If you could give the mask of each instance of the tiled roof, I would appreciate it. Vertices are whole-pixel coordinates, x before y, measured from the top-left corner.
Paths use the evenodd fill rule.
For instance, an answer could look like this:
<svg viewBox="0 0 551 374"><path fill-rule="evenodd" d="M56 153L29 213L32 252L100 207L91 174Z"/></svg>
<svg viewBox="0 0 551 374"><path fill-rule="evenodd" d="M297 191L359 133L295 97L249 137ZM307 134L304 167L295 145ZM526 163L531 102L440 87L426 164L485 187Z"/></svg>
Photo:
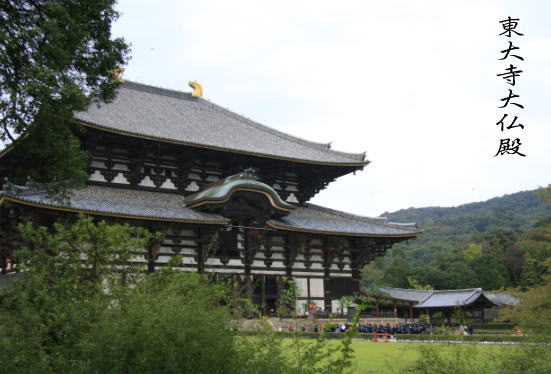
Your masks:
<svg viewBox="0 0 551 374"><path fill-rule="evenodd" d="M326 208L311 204L306 205L308 206L299 207L284 217L279 220L271 220L267 222L272 227L294 231L301 231L363 236L386 236L390 237L397 236L407 236L414 237L421 232L419 231L414 224L396 224L387 222L386 218L381 217L377 218L364 217Z"/></svg>
<svg viewBox="0 0 551 374"><path fill-rule="evenodd" d="M387 287L381 287L380 290L388 294L392 298L401 300L410 301L420 302L428 296L434 291L430 290L407 289Z"/></svg>
<svg viewBox="0 0 551 374"><path fill-rule="evenodd" d="M2 192L1 196L9 200L49 208L83 212L93 214L162 220L171 221L178 221L217 224L225 224L230 222L226 218L213 214L198 212L183 206L183 196L173 194L95 186L89 186L71 193L69 204L52 198L45 191L36 189L10 185L9 190Z"/></svg>
<svg viewBox="0 0 551 374"><path fill-rule="evenodd" d="M449 290L426 290L406 289L387 287L383 287L379 289L388 294L393 298L408 301L417 302L419 303L413 307L418 308L453 307L470 305L482 297L488 304L494 304L480 288Z"/></svg>
<svg viewBox="0 0 551 374"><path fill-rule="evenodd" d="M42 190L6 184L7 189L0 193L0 198L18 203L54 209L73 211L102 215L159 220L212 224L229 224L229 220L219 215L201 212L184 206L184 197L179 194L144 191L91 185L73 192L70 197L70 204L66 204L51 197ZM305 207L298 207L287 216L278 220L269 220L268 225L277 229L296 231L304 231L324 234L370 236L401 236L414 237L420 232L413 226L398 226L387 223L385 218L371 218L358 216L314 205L309 205Z"/></svg>
<svg viewBox="0 0 551 374"><path fill-rule="evenodd" d="M482 289L478 288L472 289L444 290L436 290L414 307L419 308L448 307L463 306L474 303L479 297L484 297Z"/></svg>
<svg viewBox="0 0 551 374"><path fill-rule="evenodd" d="M118 91L115 101L99 106L90 106L86 112L75 113L75 119L82 123L103 129L141 137L164 140L188 145L221 150L317 164L348 165L361 167L368 164L364 153L358 154L348 153L331 150L328 144L311 142L267 127L200 98L193 97L188 93L154 87L127 81Z"/></svg>

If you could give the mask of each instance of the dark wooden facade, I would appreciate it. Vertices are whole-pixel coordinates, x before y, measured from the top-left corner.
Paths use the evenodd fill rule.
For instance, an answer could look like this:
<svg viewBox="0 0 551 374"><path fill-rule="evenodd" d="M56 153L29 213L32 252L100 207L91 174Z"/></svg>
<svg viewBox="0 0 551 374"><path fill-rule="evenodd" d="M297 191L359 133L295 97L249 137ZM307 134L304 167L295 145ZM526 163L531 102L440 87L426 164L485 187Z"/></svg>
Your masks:
<svg viewBox="0 0 551 374"><path fill-rule="evenodd" d="M311 161L236 151L226 151L203 145L191 145L165 139L156 139L140 134L125 133L83 123L86 131L79 132L82 146L90 153L88 172L90 176L87 189L72 200L72 205L64 205L32 199L8 183L19 163L8 151L0 157L0 176L4 182L0 212L0 261L2 273L14 270L11 254L20 242L16 228L18 223L30 220L46 225L61 221L70 221L77 211L115 222L125 222L161 232L164 238L150 247L142 260L150 272L162 266L174 255L184 256L182 270L234 275L242 281L250 298L261 306L266 314L274 308L287 279L294 278L301 290L301 301L311 300L327 312L336 311L336 299L345 294L358 292L362 267L375 257L381 255L396 242L416 237L419 231L412 227L399 227L380 219L369 219L309 206L307 201L338 177L363 169L367 162L336 163ZM212 211L221 219L212 221L154 216L146 212L159 202L180 197L182 206L185 198L231 176L252 168L261 182L273 190L283 200L302 212L296 219L280 225L269 209L273 201L260 191L253 190L233 192L218 210ZM336 220L355 224L360 228L346 232L328 230ZM88 192L105 204L113 203L108 210L97 210L88 196ZM123 196L129 190L137 197L134 205L117 200L116 194ZM193 210L183 207L184 213Z"/></svg>

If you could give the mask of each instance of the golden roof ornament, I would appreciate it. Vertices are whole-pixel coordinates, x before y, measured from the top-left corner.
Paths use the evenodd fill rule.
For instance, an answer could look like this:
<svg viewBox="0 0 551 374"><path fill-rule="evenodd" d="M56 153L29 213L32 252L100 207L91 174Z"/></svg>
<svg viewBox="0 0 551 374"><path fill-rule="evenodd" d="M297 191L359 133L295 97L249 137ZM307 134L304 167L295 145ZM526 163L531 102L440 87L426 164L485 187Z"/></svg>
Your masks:
<svg viewBox="0 0 551 374"><path fill-rule="evenodd" d="M203 92L202 87L198 82L194 81L190 81L189 83L188 81L188 85L194 89L193 93L192 91L192 96L195 97L201 97L203 96Z"/></svg>
<svg viewBox="0 0 551 374"><path fill-rule="evenodd" d="M121 66L117 66L117 67L111 70L110 72L113 76L116 81L120 83L124 83L124 78L121 77L121 75L125 70L125 68Z"/></svg>

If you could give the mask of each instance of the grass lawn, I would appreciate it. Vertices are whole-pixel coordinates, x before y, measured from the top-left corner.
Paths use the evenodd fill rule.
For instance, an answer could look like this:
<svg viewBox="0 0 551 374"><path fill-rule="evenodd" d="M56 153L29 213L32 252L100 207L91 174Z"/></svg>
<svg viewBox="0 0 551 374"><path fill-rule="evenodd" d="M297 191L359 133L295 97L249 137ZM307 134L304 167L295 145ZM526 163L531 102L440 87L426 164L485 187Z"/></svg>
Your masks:
<svg viewBox="0 0 551 374"><path fill-rule="evenodd" d="M363 373L372 372L379 373L383 373L390 368L397 372L405 368L409 365L413 364L419 355L417 349L418 343L387 343L381 342L375 343L367 341L353 341L352 348L353 346L357 373Z"/></svg>
<svg viewBox="0 0 551 374"><path fill-rule="evenodd" d="M436 343L422 343L392 342L386 343L382 342L374 343L370 341L353 341L352 346L354 351L355 363L355 373L375 373L379 374L392 373L401 373L409 366L413 364L420 356L418 349L420 345L425 345L430 344L434 347L442 351L445 355L453 355L451 348L458 348L456 344ZM484 345L478 344L473 354L481 356L472 359L484 359L484 356L499 352L504 349L511 349L511 346L497 345ZM339 344L339 341L329 339L328 344ZM304 339L304 344L308 341ZM467 348L466 344L463 348Z"/></svg>

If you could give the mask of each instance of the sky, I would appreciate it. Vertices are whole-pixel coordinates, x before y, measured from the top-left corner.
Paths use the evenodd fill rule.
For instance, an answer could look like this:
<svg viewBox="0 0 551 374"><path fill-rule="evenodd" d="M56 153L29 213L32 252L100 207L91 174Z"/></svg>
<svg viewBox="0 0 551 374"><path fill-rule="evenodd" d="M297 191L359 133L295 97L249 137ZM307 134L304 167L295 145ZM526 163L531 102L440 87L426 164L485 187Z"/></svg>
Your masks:
<svg viewBox="0 0 551 374"><path fill-rule="evenodd" d="M203 86L204 98L270 127L316 142L332 143L333 149L356 153L366 152L371 163L361 172L339 178L310 202L357 214L373 216L410 207L453 206L549 185L551 181L551 30L551 1L431 0L253 1L238 0L226 1L119 0L117 8L122 14L112 29L113 36L122 37L131 44L132 57L122 77L142 83L189 92L188 81L197 81ZM505 154L494 157L504 138L520 140L519 152L527 156ZM500 21L509 18L519 18L516 30L525 35L508 38L498 35L504 31ZM500 76L510 63L522 70L513 87ZM497 123L506 112L525 126L501 130ZM524 59L509 58L499 61L510 39L520 49L513 52ZM519 97L510 101L523 105L524 110L512 105L499 109L510 90Z"/></svg>

